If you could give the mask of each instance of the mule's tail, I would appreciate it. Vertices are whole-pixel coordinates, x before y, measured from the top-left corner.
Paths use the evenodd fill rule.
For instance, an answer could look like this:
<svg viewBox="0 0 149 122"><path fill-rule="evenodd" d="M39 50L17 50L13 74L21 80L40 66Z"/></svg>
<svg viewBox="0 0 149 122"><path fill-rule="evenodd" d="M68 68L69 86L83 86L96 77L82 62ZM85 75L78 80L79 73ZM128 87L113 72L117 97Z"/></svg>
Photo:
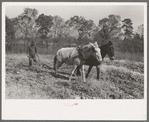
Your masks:
<svg viewBox="0 0 149 122"><path fill-rule="evenodd" d="M55 70L56 61L57 59L55 54L54 61L54 65L53 69Z"/></svg>

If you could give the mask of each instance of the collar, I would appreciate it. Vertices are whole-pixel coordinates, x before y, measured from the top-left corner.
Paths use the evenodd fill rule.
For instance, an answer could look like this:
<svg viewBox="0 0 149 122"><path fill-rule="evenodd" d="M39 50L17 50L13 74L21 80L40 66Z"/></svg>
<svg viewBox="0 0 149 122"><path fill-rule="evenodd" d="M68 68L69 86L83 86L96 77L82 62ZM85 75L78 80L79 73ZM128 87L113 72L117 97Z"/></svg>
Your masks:
<svg viewBox="0 0 149 122"><path fill-rule="evenodd" d="M79 46L77 48L79 54L79 58L84 61L86 61L86 60L83 53L83 47Z"/></svg>

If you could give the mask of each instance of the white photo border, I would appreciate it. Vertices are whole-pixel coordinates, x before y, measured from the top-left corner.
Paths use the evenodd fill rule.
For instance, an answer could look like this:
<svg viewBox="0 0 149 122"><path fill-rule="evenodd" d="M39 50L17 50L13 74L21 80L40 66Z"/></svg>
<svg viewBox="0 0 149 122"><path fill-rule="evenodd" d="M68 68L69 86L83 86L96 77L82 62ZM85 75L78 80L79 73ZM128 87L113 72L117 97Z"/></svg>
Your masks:
<svg viewBox="0 0 149 122"><path fill-rule="evenodd" d="M97 3L91 2L57 2L51 2L53 3L47 2L3 2L2 5L2 77L2 120L146 120L147 118L147 3L143 2L113 2L115 3L109 2L105 2L107 3L101 2ZM137 5L144 6L144 99L134 100L102 100L104 99L98 100L60 100L30 99L27 100L25 99L19 100L21 99L5 99L5 7L8 5L31 5L31 4L43 6L46 5L73 5L77 6L81 5L92 5L90 6L99 5L117 5L119 6L124 5L133 6ZM79 104L75 106L70 106L75 103Z"/></svg>

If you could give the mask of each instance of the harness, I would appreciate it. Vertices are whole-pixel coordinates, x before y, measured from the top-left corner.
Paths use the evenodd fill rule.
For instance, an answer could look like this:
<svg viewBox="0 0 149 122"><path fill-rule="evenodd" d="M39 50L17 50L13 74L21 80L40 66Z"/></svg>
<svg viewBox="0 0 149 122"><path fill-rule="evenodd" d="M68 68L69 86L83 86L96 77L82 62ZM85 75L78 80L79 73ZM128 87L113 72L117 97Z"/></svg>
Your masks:
<svg viewBox="0 0 149 122"><path fill-rule="evenodd" d="M77 49L79 56L80 59L84 61L86 61L86 57L85 59L83 52L83 47L79 46L78 45Z"/></svg>
<svg viewBox="0 0 149 122"><path fill-rule="evenodd" d="M76 54L75 56L79 56L79 57L81 60L86 61L86 58L84 57L84 54L83 54L83 47L79 46L74 49L73 52L69 55L69 58L71 58L72 54L75 52L75 50L77 50L78 54ZM78 55L79 54L79 55Z"/></svg>

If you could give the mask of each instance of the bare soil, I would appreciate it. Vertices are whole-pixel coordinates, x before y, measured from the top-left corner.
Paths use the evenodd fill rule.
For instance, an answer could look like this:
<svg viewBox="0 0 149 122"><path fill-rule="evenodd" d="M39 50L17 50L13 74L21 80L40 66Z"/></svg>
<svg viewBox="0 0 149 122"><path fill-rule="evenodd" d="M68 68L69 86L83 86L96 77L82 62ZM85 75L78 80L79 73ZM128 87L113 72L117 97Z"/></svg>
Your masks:
<svg viewBox="0 0 149 122"><path fill-rule="evenodd" d="M39 55L40 59L40 62L48 64L51 68L44 67L43 69L40 65L35 65L29 68L28 65L29 64L28 59L24 54L10 54L6 56L6 64L5 69L6 67L5 89L6 87L5 96L6 99L144 99L144 65L142 62L138 62L126 60L117 60L111 61L106 57L101 66L100 80L96 79L97 74L95 66L90 73L86 83L84 83L81 76L77 77L78 76L74 76L71 82L68 81L72 67L64 64L62 66L59 70L59 75L55 78L53 67L53 59L54 55ZM88 69L88 66L85 66L85 73Z"/></svg>

